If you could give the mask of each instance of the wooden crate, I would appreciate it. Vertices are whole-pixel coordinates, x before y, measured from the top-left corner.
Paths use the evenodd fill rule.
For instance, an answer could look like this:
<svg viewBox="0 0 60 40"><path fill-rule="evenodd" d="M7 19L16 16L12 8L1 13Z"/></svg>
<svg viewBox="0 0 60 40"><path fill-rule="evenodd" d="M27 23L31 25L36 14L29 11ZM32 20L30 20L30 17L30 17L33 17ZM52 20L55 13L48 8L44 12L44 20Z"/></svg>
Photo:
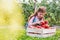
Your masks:
<svg viewBox="0 0 60 40"><path fill-rule="evenodd" d="M28 36L37 37L43 37L43 38L52 36L56 34L56 28L55 27L51 27L47 29L43 28L30 28L28 27L26 31Z"/></svg>

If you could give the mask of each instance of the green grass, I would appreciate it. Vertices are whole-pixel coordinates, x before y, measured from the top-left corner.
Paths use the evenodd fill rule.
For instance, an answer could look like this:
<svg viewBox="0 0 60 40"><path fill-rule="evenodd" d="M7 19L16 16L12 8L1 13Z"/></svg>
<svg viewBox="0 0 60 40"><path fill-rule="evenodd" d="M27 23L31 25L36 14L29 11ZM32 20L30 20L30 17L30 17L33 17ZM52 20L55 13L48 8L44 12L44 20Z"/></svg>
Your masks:
<svg viewBox="0 0 60 40"><path fill-rule="evenodd" d="M10 40L12 37L12 40L16 40L14 39L19 40L56 40L60 39L60 30L58 30L56 31L56 35L52 36L53 37L41 38L33 37L27 36L25 30L23 31L24 30L20 30L16 32L16 31L12 33L13 32L9 32L11 31L7 28L6 29L4 28L5 29L0 29L0 40Z"/></svg>
<svg viewBox="0 0 60 40"><path fill-rule="evenodd" d="M57 34L51 37L43 38L31 37L26 35L26 33L23 33L25 34L17 39L18 40L58 40L59 39L60 40L60 30L57 30L56 33Z"/></svg>

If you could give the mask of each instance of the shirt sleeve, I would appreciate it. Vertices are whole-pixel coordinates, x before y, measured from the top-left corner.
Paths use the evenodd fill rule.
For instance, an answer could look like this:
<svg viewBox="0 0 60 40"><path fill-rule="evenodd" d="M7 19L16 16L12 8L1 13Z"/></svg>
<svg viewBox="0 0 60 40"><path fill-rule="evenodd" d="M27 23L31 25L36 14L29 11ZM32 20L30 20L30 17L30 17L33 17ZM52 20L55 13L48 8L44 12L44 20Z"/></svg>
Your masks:
<svg viewBox="0 0 60 40"><path fill-rule="evenodd" d="M28 25L32 25L34 17L33 17L29 20Z"/></svg>

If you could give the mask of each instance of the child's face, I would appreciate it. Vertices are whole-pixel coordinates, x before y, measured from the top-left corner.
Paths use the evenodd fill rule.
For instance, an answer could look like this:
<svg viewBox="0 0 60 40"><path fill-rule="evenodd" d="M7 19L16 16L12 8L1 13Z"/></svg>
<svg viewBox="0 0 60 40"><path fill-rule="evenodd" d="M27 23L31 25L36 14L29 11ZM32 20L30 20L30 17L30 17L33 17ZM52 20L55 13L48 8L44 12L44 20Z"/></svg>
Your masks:
<svg viewBox="0 0 60 40"><path fill-rule="evenodd" d="M40 18L44 17L44 13L40 12L38 12L37 16Z"/></svg>

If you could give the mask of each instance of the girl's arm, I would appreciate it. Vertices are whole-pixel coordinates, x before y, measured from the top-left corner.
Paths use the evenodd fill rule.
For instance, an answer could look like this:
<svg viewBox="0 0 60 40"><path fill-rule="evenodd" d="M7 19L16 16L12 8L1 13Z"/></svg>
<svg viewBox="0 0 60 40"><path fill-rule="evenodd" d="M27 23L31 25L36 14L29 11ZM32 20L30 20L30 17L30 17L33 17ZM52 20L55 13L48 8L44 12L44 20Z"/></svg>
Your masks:
<svg viewBox="0 0 60 40"><path fill-rule="evenodd" d="M40 21L36 22L33 22L34 17L32 17L28 23L28 25L33 26L37 24L40 24Z"/></svg>
<svg viewBox="0 0 60 40"><path fill-rule="evenodd" d="M28 24L31 26L34 26L41 23L39 22L36 22Z"/></svg>

